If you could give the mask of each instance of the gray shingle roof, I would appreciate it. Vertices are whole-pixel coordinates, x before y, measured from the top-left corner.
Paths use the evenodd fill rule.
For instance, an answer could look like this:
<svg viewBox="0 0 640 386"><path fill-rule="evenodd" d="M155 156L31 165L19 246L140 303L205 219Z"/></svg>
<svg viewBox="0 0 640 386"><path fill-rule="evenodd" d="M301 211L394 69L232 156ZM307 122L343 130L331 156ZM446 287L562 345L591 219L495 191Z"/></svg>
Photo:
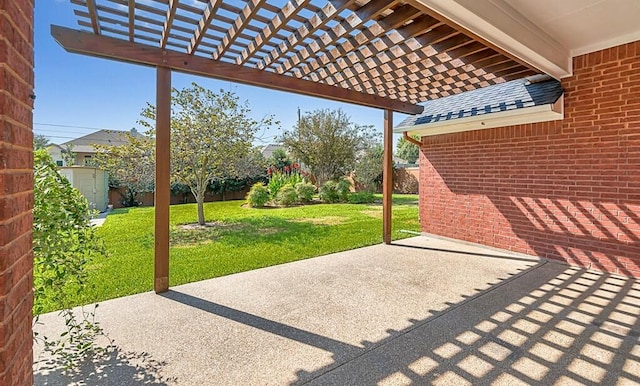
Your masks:
<svg viewBox="0 0 640 386"><path fill-rule="evenodd" d="M429 101L424 104L424 112L418 115L408 117L397 126L397 128L409 128L414 126L494 113L555 103L563 92L560 82L554 79L545 79L536 81L531 78L524 78L465 92L458 94Z"/></svg>

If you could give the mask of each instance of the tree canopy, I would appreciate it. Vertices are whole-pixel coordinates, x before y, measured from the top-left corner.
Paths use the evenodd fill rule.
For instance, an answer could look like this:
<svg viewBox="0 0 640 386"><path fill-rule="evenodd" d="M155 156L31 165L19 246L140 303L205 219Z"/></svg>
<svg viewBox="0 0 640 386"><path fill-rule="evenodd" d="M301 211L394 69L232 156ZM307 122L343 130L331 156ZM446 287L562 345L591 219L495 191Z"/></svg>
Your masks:
<svg viewBox="0 0 640 386"><path fill-rule="evenodd" d="M131 206L135 205L138 194L144 192L149 192L154 190L155 176L155 151L154 140L150 135L142 136L136 136L129 133L123 133L126 138L126 143L119 145L95 145L98 151L95 157L96 164L109 172L109 185L115 187L126 187L126 195L124 199L124 206Z"/></svg>
<svg viewBox="0 0 640 386"><path fill-rule="evenodd" d="M419 147L416 145L408 141L403 137L397 143L396 151L396 155L400 158L406 161L411 164L415 164L419 156ZM411 137L417 140L420 140L420 136L414 135Z"/></svg>
<svg viewBox="0 0 640 386"><path fill-rule="evenodd" d="M46 135L39 134L35 134L33 138L33 146L34 150L41 149L43 149L50 145L50 141Z"/></svg>
<svg viewBox="0 0 640 386"><path fill-rule="evenodd" d="M383 156L384 152L383 145L379 143L375 143L363 151L356 164L354 177L355 181L362 185L366 191L375 192L382 182L383 166Z"/></svg>
<svg viewBox="0 0 640 386"><path fill-rule="evenodd" d="M308 112L301 116L300 120L291 130L284 133L280 140L293 156L307 167L316 178L319 187L326 181L339 178L353 171L358 154L369 146L380 135L373 131L372 126L358 125L352 122L350 117L341 110L320 109L313 112Z"/></svg>
<svg viewBox="0 0 640 386"><path fill-rule="evenodd" d="M189 187L197 202L199 224L205 224L204 205L204 197L209 183L215 178L240 175L243 171L235 170L242 163L237 161L247 156L251 148L254 135L261 126L274 124L271 116L258 121L249 116L250 112L247 102L241 103L238 96L230 91L221 90L216 93L193 83L190 88L172 89L171 134L171 174L174 181ZM155 135L155 123L156 111L155 106L148 104L142 113L141 125L147 128L149 133Z"/></svg>

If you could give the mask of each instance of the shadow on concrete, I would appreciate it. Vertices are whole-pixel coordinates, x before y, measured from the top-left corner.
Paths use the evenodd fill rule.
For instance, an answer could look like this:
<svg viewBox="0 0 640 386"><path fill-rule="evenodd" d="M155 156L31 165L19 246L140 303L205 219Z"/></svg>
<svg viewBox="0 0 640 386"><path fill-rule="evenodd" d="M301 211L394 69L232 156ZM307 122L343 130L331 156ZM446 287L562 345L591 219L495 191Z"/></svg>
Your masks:
<svg viewBox="0 0 640 386"><path fill-rule="evenodd" d="M508 280L433 315L425 320L411 320L412 326L370 346L348 362L334 364L312 372L299 371L297 384L439 384L464 385L566 384L571 383L613 385L620 381L636 384L640 383L640 283L633 280L595 273L554 263L543 263Z"/></svg>
<svg viewBox="0 0 640 386"><path fill-rule="evenodd" d="M507 255L494 254L490 254L475 252L447 249L437 248L414 245L392 243L391 246L393 246L405 248L409 248L425 250L439 252L450 253L460 255L464 255L490 258L501 259L513 260L527 262L533 262L537 263L540 262L540 259L534 258L516 257Z"/></svg>
<svg viewBox="0 0 640 386"><path fill-rule="evenodd" d="M333 353L333 363L313 371L297 370L295 384L343 385L348 384L409 384L494 385L577 383L584 384L615 384L621 380L633 384L640 383L640 283L634 280L596 273L555 263L541 262L536 265L508 279L493 283L491 287L445 309L432 311L433 316L422 320L409 320L411 326L400 331L387 330L388 338L375 342L363 342L360 347L175 291L169 291L164 297L234 321Z"/></svg>
<svg viewBox="0 0 640 386"><path fill-rule="evenodd" d="M351 357L362 349L359 347L291 326L242 311L199 298L180 292L173 290L159 295L164 297L218 316L280 336L333 353L335 360L342 360Z"/></svg>
<svg viewBox="0 0 640 386"><path fill-rule="evenodd" d="M63 361L50 359L34 363L34 385L78 385L99 386L126 385L131 386L154 385L160 386L174 384L178 380L171 378L167 379L160 375L162 367L167 364L154 359L147 353L122 352L117 346L111 346L106 353L85 358L74 370L65 370Z"/></svg>

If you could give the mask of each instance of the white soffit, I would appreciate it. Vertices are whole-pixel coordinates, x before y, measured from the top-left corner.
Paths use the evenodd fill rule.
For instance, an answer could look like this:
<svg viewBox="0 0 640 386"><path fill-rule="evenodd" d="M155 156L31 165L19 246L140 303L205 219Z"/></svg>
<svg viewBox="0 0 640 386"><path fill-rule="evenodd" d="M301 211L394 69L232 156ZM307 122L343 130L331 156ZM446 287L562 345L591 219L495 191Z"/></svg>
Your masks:
<svg viewBox="0 0 640 386"><path fill-rule="evenodd" d="M416 0L475 34L544 72L558 79L572 75L571 60L575 56L638 40L640 40L640 0Z"/></svg>
<svg viewBox="0 0 640 386"><path fill-rule="evenodd" d="M415 0L471 32L547 74L559 79L571 75L571 60L570 51L502 0ZM531 0L533 4L539 0Z"/></svg>
<svg viewBox="0 0 640 386"><path fill-rule="evenodd" d="M501 112L468 117L402 127L397 127L392 130L397 133L406 132L411 135L430 136L460 132L494 128L533 123L560 120L564 119L564 96L561 96L555 103Z"/></svg>
<svg viewBox="0 0 640 386"><path fill-rule="evenodd" d="M572 57L635 41L640 40L640 1L635 0L507 0L502 0L525 16L531 21L570 50Z"/></svg>

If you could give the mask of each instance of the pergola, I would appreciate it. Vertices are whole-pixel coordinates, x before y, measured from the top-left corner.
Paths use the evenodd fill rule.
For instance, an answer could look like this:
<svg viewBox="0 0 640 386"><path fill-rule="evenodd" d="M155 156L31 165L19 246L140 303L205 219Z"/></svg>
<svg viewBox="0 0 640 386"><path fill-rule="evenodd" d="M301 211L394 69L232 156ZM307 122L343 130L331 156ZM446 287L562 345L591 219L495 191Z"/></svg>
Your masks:
<svg viewBox="0 0 640 386"><path fill-rule="evenodd" d="M540 73L534 67L514 57L435 12L418 0L84 0L69 0L78 7L75 11L81 31L52 25L51 34L69 52L156 67L157 81L155 232L155 292L167 291L169 273L170 123L171 70L377 108L384 111L383 236L384 243L391 243L392 143L392 112L415 114L422 112L421 102Z"/></svg>

